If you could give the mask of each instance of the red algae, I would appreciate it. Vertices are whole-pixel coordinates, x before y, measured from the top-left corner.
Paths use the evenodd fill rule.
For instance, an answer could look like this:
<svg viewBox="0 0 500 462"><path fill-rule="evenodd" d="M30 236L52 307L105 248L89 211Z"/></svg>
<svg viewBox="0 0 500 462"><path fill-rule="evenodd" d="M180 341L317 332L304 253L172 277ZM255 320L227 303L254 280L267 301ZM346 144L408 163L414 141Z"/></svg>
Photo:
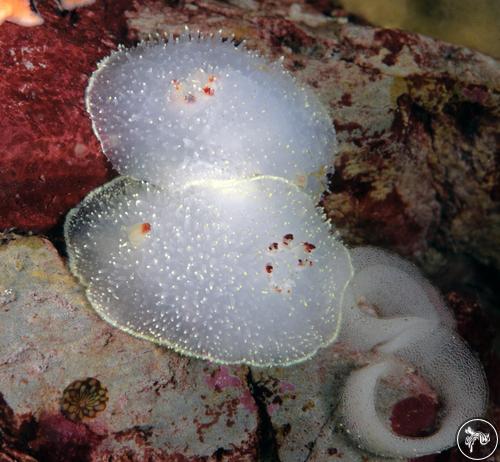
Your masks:
<svg viewBox="0 0 500 462"><path fill-rule="evenodd" d="M96 63L124 40L125 20L123 13L130 3L125 0L114 1L113 12L107 10L103 2L98 2L91 7L80 10L76 22L72 23L70 18L60 16L52 6L42 2L39 6L45 23L42 27L24 28L7 22L0 27L0 48L5 51L0 56L0 66L3 78L0 82L0 172L0 229L16 228L22 230L43 231L52 228L68 210L80 201L88 192L111 178L112 173L93 134L90 122L85 112L83 98L89 74L94 70Z"/></svg>
<svg viewBox="0 0 500 462"><path fill-rule="evenodd" d="M30 447L40 459L49 462L59 462L65 460L70 460L73 462L88 462L92 460L91 456L93 449L99 446L104 437L106 436L94 433L87 425L70 421L60 414L43 415L38 422L38 430L35 439L30 443Z"/></svg>
<svg viewBox="0 0 500 462"><path fill-rule="evenodd" d="M241 380L236 376L230 375L229 368L225 366L221 366L209 376L205 380L208 385L213 388L219 391L225 388L230 387L238 387L242 386Z"/></svg>

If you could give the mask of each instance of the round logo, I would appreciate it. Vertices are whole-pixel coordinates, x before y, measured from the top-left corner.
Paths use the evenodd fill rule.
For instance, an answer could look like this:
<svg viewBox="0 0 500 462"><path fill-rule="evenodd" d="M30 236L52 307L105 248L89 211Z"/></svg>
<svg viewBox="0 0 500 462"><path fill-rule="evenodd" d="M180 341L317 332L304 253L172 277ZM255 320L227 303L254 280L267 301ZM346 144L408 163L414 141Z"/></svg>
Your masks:
<svg viewBox="0 0 500 462"><path fill-rule="evenodd" d="M467 458L471 460L484 460L493 455L497 448L498 444L498 435L497 431L491 423L483 419L470 419L461 426L457 433L456 439L457 445L461 453Z"/></svg>

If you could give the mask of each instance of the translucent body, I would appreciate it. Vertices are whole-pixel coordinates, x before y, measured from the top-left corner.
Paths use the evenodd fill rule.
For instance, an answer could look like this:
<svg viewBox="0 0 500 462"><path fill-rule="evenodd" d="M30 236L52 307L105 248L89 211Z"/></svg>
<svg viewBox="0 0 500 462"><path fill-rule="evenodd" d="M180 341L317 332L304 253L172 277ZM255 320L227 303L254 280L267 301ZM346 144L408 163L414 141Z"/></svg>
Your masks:
<svg viewBox="0 0 500 462"><path fill-rule="evenodd" d="M283 180L264 178L231 182L212 182L167 192L127 178L120 178L106 185L86 198L67 220L66 233L72 269L87 287L87 294L95 309L109 322L131 333L174 348L184 353L225 363L245 363L257 365L283 365L303 360L334 339L338 333L343 290L352 274L348 252L330 233L329 227L308 195Z"/></svg>
<svg viewBox="0 0 500 462"><path fill-rule="evenodd" d="M304 186L311 174L323 175L325 166L331 165L336 147L334 128L327 113L312 93L303 88L277 63L269 63L263 58L219 37L195 38L186 35L177 40L144 42L132 49L121 48L102 61L90 81L86 94L87 110L91 115L95 132L101 141L104 150L116 169L121 173L159 185L180 184L192 180L251 177L259 174L279 176ZM310 186L319 189L316 179L312 178Z"/></svg>

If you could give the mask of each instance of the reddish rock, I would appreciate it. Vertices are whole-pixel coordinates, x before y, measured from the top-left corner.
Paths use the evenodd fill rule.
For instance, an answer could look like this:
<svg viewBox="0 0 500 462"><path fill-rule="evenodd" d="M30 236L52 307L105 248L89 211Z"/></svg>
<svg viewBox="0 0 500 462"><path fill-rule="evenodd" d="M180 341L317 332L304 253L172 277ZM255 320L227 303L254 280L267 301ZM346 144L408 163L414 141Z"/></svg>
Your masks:
<svg viewBox="0 0 500 462"><path fill-rule="evenodd" d="M38 459L48 462L59 462L67 460L74 462L90 462L92 451L104 439L104 435L99 435L90 430L89 427L82 423L75 423L67 419L61 414L41 416L38 425L38 430L35 438L29 445L36 455Z"/></svg>
<svg viewBox="0 0 500 462"><path fill-rule="evenodd" d="M30 436L32 423L28 417L24 422L17 417L4 399L3 395L0 392L0 462L36 462L35 458L31 457L30 452L27 446L27 441Z"/></svg>
<svg viewBox="0 0 500 462"><path fill-rule="evenodd" d="M429 435L435 427L438 408L434 399L423 394L404 399L395 404L392 411L391 420L391 426L393 431L398 434L403 436L418 437Z"/></svg>
<svg viewBox="0 0 500 462"><path fill-rule="evenodd" d="M110 178L110 169L101 153L99 144L92 132L91 125L84 108L84 92L89 76L95 68L97 61L108 54L124 37L125 23L123 12L129 1L119 0L113 2L113 9L107 7L107 2L97 2L93 7L79 10L74 14L61 15L55 8L55 2L38 2L45 21L42 26L27 29L7 22L0 27L0 154L0 229L11 228L40 231L53 227L67 210L77 204L85 194Z"/></svg>
<svg viewBox="0 0 500 462"><path fill-rule="evenodd" d="M463 252L484 263L500 266L500 254L496 250L500 232L496 220L498 205L498 166L495 160L495 151L498 141L499 112L496 89L500 75L498 66L494 61L470 51L422 37L397 31L364 28L363 32L352 27L345 27L341 34L344 39L338 47L339 63L332 67L336 83L348 67L352 68L353 80L361 79L356 92L340 81L332 105L341 149L331 181L332 193L326 197L324 203L328 213L351 243L369 243L391 248L404 255L429 262L447 256L447 252ZM326 73L315 77L320 89L334 79ZM363 86L371 101L357 95ZM349 101L342 97L348 88L353 96ZM378 108L371 102L379 99ZM483 78L477 71L483 68Z"/></svg>
<svg viewBox="0 0 500 462"><path fill-rule="evenodd" d="M500 330L498 324L498 316L495 312L491 317L482 309L477 299L469 295L468 296L455 292L451 292L446 295L446 301L448 305L454 312L457 322L457 329L461 336L468 342L471 347L479 356L484 366L490 387L490 398L492 402L497 408L492 410L492 415L499 423L500 412L498 408L500 405L500 359L494 347L494 343Z"/></svg>
<svg viewBox="0 0 500 462"><path fill-rule="evenodd" d="M484 362L491 349L494 336L494 323L490 320L485 312L481 307L477 298L470 295L465 295L454 291L446 294L446 301L448 306L453 310L457 323L457 331L482 358Z"/></svg>

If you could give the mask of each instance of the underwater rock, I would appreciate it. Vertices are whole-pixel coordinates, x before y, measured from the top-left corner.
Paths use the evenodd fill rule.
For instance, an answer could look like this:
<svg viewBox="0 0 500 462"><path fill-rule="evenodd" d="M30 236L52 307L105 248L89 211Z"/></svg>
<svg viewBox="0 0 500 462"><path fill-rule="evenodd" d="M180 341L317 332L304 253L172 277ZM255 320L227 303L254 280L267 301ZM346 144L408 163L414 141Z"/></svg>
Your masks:
<svg viewBox="0 0 500 462"><path fill-rule="evenodd" d="M4 443L0 437L0 454L24 450L36 459L52 462L80 461L96 461L119 460L127 454L133 454L135 460L175 460L176 454L182 460L255 460L258 424L255 403L247 384L248 369L241 367L219 367L210 363L181 357L174 352L137 339L111 327L97 316L85 299L83 292L49 242L40 238L15 238L0 247L0 287L14 289L18 297L0 308L0 386L9 414L0 413L0 425L11 438ZM109 398L104 409L97 413L88 413L80 419L69 420L60 410L66 399L67 386L79 380L82 385L87 377L90 385L99 383L107 388Z"/></svg>
<svg viewBox="0 0 500 462"><path fill-rule="evenodd" d="M110 178L110 171L100 151L99 144L94 136L84 106L84 93L89 75L94 69L95 63L124 39L122 32L126 23L122 14L129 1L122 0L114 2L113 11L108 11L103 2L99 2L90 9L83 9L77 13L62 15L57 11L55 2L38 2L45 22L41 27L26 28L10 23L1 24L0 30L0 123L0 229L11 228L40 231L52 228L66 211L80 201L84 195Z"/></svg>
<svg viewBox="0 0 500 462"><path fill-rule="evenodd" d="M184 357L114 329L98 317L86 301L83 292L49 242L40 238L11 236L11 240L0 247L2 267L0 287L13 289L18 296L1 307L0 340L0 388L9 417L1 422L12 435L7 445L0 445L0 454L8 448L55 462L64 461L64 454L84 454L84 461L102 461L125 454L133 455L134 460L185 460L222 460L255 461L263 451L275 451L284 462L303 461L310 454L313 460L325 460L324 454L335 454L339 460L368 462L378 460L355 447L337 425L335 408L340 398L339 390L353 369L373 359L373 354L350 351L338 343L322 350L311 360L293 367L264 369L217 365ZM89 383L99 382L108 389L109 399L104 410L76 421L66 418L61 411L65 389L75 381L87 379ZM423 394L432 398L432 394L423 382L408 380L405 388L390 384L382 388L379 398L384 414L390 417L392 407L398 400Z"/></svg>
<svg viewBox="0 0 500 462"><path fill-rule="evenodd" d="M102 1L76 15L58 16L40 1L46 23L42 27L28 30L6 23L0 29L0 43L6 52L0 58L0 69L6 77L0 81L0 149L5 154L0 160L0 229L12 227L29 230L48 230L93 187L106 181L110 175L83 108L83 91L96 62L119 42L126 41L124 11L127 7L129 41L155 31L181 32L186 24L210 33L222 27L271 58L285 55L284 64L303 82L315 87L320 99L331 108L341 148L331 185L334 191L323 201L329 214L350 241L379 244L422 259L450 249L471 254L478 260L499 264L498 241L498 168L494 161L495 138L498 134L498 63L475 52L416 35L344 23L333 16L327 18L332 27L313 28L286 3L263 2L260 11L253 11L252 2L239 2L240 7L208 1L169 2L147 0L143 2L116 2L111 16ZM314 360L309 364L259 375L254 371L255 390L247 386L248 376L244 369L210 367L206 384L218 393L239 388L238 405L255 415L271 435L283 460L306 457L319 462L329 458L371 460L348 443L330 416L337 397L325 397L333 388L320 379L326 370ZM50 408L48 413L27 421L21 434L12 432L14 440L33 433L29 453L61 453L66 430L96 457L137 451L161 461L165 453L151 442L150 429L139 426L103 434L98 424L109 414L112 403L95 421L72 423L58 413L63 390L71 381L95 375L91 371L77 370L69 380L59 377L56 386L42 384L40 378L24 397L33 395L40 402L26 404L28 420L30 410ZM21 359L5 363L24 388L23 381L61 355L48 346L59 338L47 328L36 330L37 347L16 352ZM254 459L258 444L257 424L252 420L247 439L234 450L221 447L211 452L206 439L196 455L168 447L173 458L226 458ZM119 366L129 363L126 351L138 352L138 341L104 326L81 299L74 315L80 320L82 306L93 329L124 347ZM311 377L318 377L318 419L299 413L295 406L281 406L282 394L289 393L292 402L302 399L304 412L310 412ZM10 292L0 300L0 313L26 300L27 285L17 292ZM29 332L44 317L37 310L45 295L31 292ZM346 355L337 367L349 371L364 358ZM202 438L213 419L218 426L217 415L209 411L199 422ZM393 428L402 427L406 420L403 404L392 415ZM63 321L58 331L80 334L80 324ZM285 383L279 395L268 386L277 374ZM178 357L148 344L147 349L174 359ZM52 302L63 314L66 297ZM0 391L13 390L13 383L0 381ZM7 442L9 448L23 453L25 446ZM46 306L45 327L55 314ZM24 409L8 399L17 416ZM303 14L315 14L311 7L302 5ZM73 282L68 291L83 295ZM47 347L44 357L38 356L39 345ZM24 257L14 263L22 271ZM191 395L184 389L178 401ZM416 395L400 397L402 401L412 399ZM332 348L324 352L329 361ZM287 381L295 372L297 381Z"/></svg>

